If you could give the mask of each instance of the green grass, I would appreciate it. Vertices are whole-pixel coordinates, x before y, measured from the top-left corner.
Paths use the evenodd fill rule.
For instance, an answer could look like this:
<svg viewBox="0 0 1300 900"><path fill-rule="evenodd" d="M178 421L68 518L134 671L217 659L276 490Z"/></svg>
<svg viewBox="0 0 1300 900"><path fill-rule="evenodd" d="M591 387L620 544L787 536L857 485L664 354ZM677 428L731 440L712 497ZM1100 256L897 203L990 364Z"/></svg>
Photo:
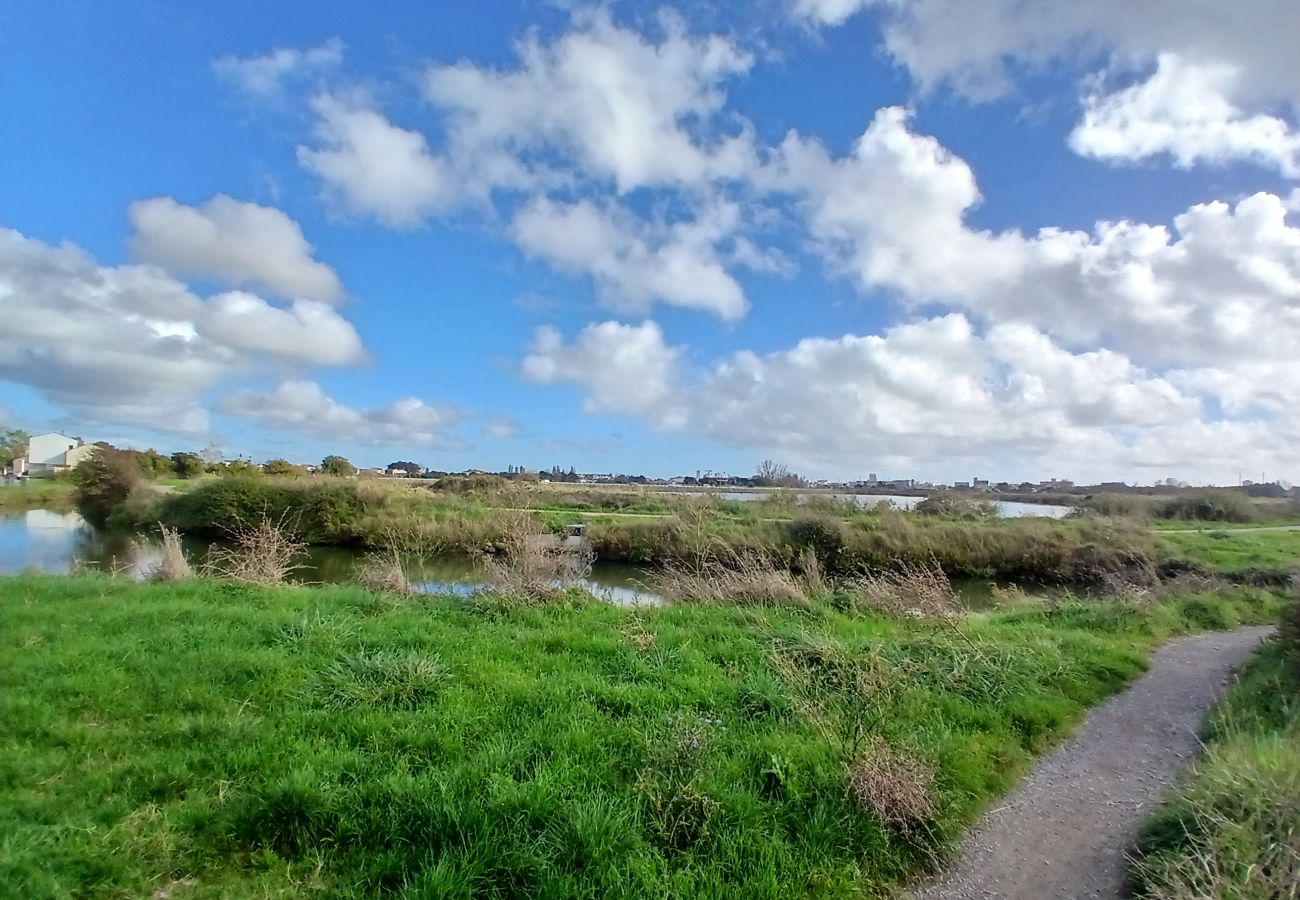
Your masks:
<svg viewBox="0 0 1300 900"><path fill-rule="evenodd" d="M1136 895L1153 900L1191 900L1208 897L1259 900L1297 896L1300 886L1300 655L1294 664L1285 659L1281 640L1273 640L1262 648L1206 725L1206 756L1161 810L1146 823L1139 844L1140 856L1132 874Z"/></svg>
<svg viewBox="0 0 1300 900"><path fill-rule="evenodd" d="M71 510L73 485L70 481L49 479L25 479L21 484L0 484L0 510L23 510L43 508L61 510Z"/></svg>
<svg viewBox="0 0 1300 900"><path fill-rule="evenodd" d="M1190 562L1224 573L1239 573L1254 570L1280 572L1293 571L1300 562L1300 530L1286 530L1208 529L1203 531L1176 533L1157 533L1162 557Z"/></svg>
<svg viewBox="0 0 1300 900"><path fill-rule="evenodd" d="M1258 591L1164 603L1066 602L969 617L961 638L942 626L841 613L828 604L795 610L720 606L626 610L581 599L539 608L441 598L395 601L350 588L256 588L203 580L151 586L95 576L0 579L0 897L145 897L164 887L171 897L705 897L880 896L929 865L992 798L1008 789L1036 755L1060 740L1090 706L1141 672L1150 647L1174 632L1272 616L1273 596ZM910 829L888 828L848 796L845 767L866 736L934 772L934 815Z"/></svg>

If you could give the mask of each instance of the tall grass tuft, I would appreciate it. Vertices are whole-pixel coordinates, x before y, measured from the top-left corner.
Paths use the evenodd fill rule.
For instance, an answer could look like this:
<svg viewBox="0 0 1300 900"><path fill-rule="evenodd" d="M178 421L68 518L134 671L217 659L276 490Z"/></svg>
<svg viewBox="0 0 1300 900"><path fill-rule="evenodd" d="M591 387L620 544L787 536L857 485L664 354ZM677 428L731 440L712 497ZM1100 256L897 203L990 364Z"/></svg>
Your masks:
<svg viewBox="0 0 1300 900"><path fill-rule="evenodd" d="M734 551L721 548L692 563L672 563L664 569L657 582L658 591L667 601L705 603L753 603L778 606L805 605L809 602L808 591L792 573L776 565L766 554L756 551Z"/></svg>
<svg viewBox="0 0 1300 900"><path fill-rule="evenodd" d="M155 582L170 582L179 581L192 576L193 572L184 552L179 531L174 528L159 524L160 538L159 543L160 559L149 571L146 576L148 580Z"/></svg>
<svg viewBox="0 0 1300 900"><path fill-rule="evenodd" d="M900 560L892 570L862 574L846 584L846 593L854 603L889 615L936 619L954 619L963 613L964 607L953 588L950 580L936 561L932 559L924 563L911 563Z"/></svg>

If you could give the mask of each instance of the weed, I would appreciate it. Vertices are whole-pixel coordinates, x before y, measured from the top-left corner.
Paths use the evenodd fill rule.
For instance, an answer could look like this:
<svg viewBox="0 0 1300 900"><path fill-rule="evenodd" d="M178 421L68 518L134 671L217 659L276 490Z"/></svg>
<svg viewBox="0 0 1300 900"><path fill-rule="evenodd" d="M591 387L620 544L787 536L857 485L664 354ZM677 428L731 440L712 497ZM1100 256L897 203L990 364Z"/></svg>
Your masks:
<svg viewBox="0 0 1300 900"><path fill-rule="evenodd" d="M867 809L885 826L904 832L909 832L931 821L937 812L934 790L935 774L933 768L912 755L890 746L879 738L867 743L866 747L847 766L849 790L853 799Z"/></svg>

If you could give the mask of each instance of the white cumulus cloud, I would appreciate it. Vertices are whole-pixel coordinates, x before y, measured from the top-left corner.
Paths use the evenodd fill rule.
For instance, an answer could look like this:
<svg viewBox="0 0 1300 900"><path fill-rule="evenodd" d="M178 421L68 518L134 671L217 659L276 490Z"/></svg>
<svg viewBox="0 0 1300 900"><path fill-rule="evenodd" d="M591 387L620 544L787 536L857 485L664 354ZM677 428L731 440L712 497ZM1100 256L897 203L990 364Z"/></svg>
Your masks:
<svg viewBox="0 0 1300 900"><path fill-rule="evenodd" d="M1242 72L1233 65L1215 62L1202 63L1168 53L1159 56L1156 70L1145 80L1114 92L1097 85L1085 98L1083 119L1070 136L1070 144L1079 154L1112 161L1135 161L1166 153L1178 167L1189 168L1199 163L1222 164L1237 160L1251 160L1293 178L1300 175L1300 133L1281 117L1259 113L1247 115L1230 100Z"/></svg>
<svg viewBox="0 0 1300 900"><path fill-rule="evenodd" d="M426 138L421 133L396 126L379 112L358 101L321 94L312 103L317 119L318 147L300 146L297 151L299 163L322 179L329 194L345 211L372 217L394 228L415 227L431 214L447 211L458 203L462 192L455 175L443 160L430 152Z"/></svg>
<svg viewBox="0 0 1300 900"><path fill-rule="evenodd" d="M223 412L251 420L265 426L333 440L374 445L425 446L437 444L445 438L448 429L463 420L464 414L454 408L431 405L416 398L404 398L382 408L360 409L340 403L327 395L320 385L312 381L297 379L282 382L271 391L242 390L231 395L220 404Z"/></svg>
<svg viewBox="0 0 1300 900"><path fill-rule="evenodd" d="M263 288L281 296L336 303L344 293L334 269L316 259L297 222L278 209L236 200L220 193L199 206L187 206L165 196L131 203L128 213L134 229L130 247L135 258L158 265L180 278L199 277L216 279L238 287L250 286Z"/></svg>

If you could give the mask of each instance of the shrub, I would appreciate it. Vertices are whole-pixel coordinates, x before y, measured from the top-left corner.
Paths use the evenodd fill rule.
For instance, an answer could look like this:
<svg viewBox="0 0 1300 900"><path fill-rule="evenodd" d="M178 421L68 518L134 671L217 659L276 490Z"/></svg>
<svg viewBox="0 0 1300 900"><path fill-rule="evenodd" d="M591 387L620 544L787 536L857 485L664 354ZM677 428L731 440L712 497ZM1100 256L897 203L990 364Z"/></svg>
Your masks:
<svg viewBox="0 0 1300 900"><path fill-rule="evenodd" d="M97 525L104 525L115 508L124 503L131 493L145 485L145 479L135 459L128 453L107 447L100 447L95 450L73 470L74 490L74 501L81 514L88 520Z"/></svg>
<svg viewBox="0 0 1300 900"><path fill-rule="evenodd" d="M297 561L306 548L305 544L294 537L283 520L273 521L264 516L253 525L241 524L230 531L230 546L215 546L210 549L205 567L209 573L243 582L264 585L281 584L294 572L305 567Z"/></svg>
<svg viewBox="0 0 1300 900"><path fill-rule="evenodd" d="M992 518L998 515L997 505L989 501L943 494L925 498L913 507L914 512L923 515L962 519L977 519Z"/></svg>
<svg viewBox="0 0 1300 900"><path fill-rule="evenodd" d="M797 550L811 550L824 567L835 570L844 546L844 525L842 521L828 515L804 516L796 517L787 526L788 541Z"/></svg>
<svg viewBox="0 0 1300 900"><path fill-rule="evenodd" d="M1157 513L1161 518L1240 523L1253 521L1258 518L1257 509L1246 496L1228 491L1213 491L1175 497L1157 508Z"/></svg>
<svg viewBox="0 0 1300 900"><path fill-rule="evenodd" d="M588 542L571 545L551 535L535 533L530 514L524 510L511 510L501 516L501 530L497 553L483 555L486 582L493 588L514 598L529 601L540 601L552 598L581 582L589 576L594 555Z"/></svg>

